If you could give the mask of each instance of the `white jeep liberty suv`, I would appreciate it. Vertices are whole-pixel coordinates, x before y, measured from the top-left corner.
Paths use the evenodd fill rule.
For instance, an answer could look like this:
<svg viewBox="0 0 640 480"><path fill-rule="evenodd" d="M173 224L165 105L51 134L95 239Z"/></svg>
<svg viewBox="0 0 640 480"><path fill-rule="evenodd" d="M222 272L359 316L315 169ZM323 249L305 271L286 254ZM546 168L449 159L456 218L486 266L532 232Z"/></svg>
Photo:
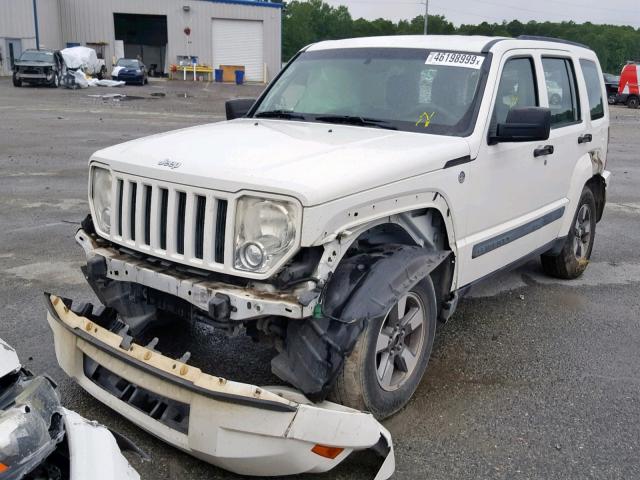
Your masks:
<svg viewBox="0 0 640 480"><path fill-rule="evenodd" d="M277 351L271 362L272 372L316 402L331 398L384 419L407 404L427 368L438 321L447 321L468 288L495 272L540 254L545 273L570 280L585 271L593 248L596 225L603 213L609 174L605 169L608 143L609 115L601 68L594 52L583 46L554 39L523 37L517 39L451 36L400 36L320 42L301 50L257 100L232 100L226 104L229 121L189 128L133 141L96 152L90 160L90 214L76 238L87 254L86 278L103 304L117 313L118 323L132 340L160 317L205 322L230 334L244 333L272 341Z"/></svg>

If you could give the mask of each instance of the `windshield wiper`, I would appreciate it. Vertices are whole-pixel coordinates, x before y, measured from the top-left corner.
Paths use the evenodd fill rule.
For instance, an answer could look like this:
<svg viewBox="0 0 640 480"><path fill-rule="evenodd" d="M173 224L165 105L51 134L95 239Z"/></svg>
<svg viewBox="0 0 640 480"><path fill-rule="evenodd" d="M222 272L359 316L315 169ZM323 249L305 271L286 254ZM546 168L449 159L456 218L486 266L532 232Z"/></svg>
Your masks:
<svg viewBox="0 0 640 480"><path fill-rule="evenodd" d="M270 110L266 111L260 112L255 115L256 118L271 118L292 119L296 119L305 120L305 116L301 114L286 110Z"/></svg>
<svg viewBox="0 0 640 480"><path fill-rule="evenodd" d="M340 123L352 125L376 127L392 130L397 130L397 128L389 122L382 120L358 116L342 115L321 115L314 117L316 121L331 123Z"/></svg>

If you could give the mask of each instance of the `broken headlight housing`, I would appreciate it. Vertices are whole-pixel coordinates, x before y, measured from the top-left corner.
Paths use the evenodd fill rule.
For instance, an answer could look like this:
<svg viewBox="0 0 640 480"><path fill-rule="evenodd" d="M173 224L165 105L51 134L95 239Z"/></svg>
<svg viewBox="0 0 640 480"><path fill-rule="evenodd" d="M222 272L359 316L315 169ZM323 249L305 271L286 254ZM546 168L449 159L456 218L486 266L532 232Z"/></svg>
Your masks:
<svg viewBox="0 0 640 480"><path fill-rule="evenodd" d="M108 234L110 233L111 212L112 198L112 177L110 171L101 167L93 166L91 170L91 198L94 214L94 220L99 230Z"/></svg>
<svg viewBox="0 0 640 480"><path fill-rule="evenodd" d="M259 273L264 273L268 271L284 257L294 246L298 225L300 220L299 209L293 202L247 196L238 199L236 213L234 261L235 269Z"/></svg>

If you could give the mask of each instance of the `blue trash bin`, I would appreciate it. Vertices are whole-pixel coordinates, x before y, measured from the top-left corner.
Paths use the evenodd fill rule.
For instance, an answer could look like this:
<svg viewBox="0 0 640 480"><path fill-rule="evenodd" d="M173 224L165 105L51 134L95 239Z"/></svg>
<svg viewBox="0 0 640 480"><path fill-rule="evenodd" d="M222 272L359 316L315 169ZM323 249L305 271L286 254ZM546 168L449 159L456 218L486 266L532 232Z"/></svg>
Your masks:
<svg viewBox="0 0 640 480"><path fill-rule="evenodd" d="M223 83L223 70L221 69L215 69L214 76L215 74L215 82L221 83L222 81Z"/></svg>
<svg viewBox="0 0 640 480"><path fill-rule="evenodd" d="M245 73L243 70L235 70L235 74L236 84L239 85L243 84L244 83L244 79Z"/></svg>

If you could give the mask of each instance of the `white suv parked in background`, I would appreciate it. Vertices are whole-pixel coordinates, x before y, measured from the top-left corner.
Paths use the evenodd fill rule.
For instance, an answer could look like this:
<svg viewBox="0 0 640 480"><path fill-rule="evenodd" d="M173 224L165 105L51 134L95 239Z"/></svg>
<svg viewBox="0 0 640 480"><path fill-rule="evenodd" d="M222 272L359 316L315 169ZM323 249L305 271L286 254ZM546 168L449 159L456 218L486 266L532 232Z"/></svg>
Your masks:
<svg viewBox="0 0 640 480"><path fill-rule="evenodd" d="M86 277L102 302L116 311L132 339L161 317L202 321L233 334L240 332L272 341L278 352L270 364L274 373L316 402L329 396L348 406L367 410L382 419L406 405L426 370L438 321L450 319L461 296L474 284L500 270L540 254L547 274L567 279L581 276L590 259L596 228L604 209L609 173L606 169L609 115L601 69L596 55L586 47L552 39L443 36L400 36L320 42L300 51L258 100L231 100L227 105L228 121L153 136L98 151L90 160L90 216L76 236L87 255Z"/></svg>

